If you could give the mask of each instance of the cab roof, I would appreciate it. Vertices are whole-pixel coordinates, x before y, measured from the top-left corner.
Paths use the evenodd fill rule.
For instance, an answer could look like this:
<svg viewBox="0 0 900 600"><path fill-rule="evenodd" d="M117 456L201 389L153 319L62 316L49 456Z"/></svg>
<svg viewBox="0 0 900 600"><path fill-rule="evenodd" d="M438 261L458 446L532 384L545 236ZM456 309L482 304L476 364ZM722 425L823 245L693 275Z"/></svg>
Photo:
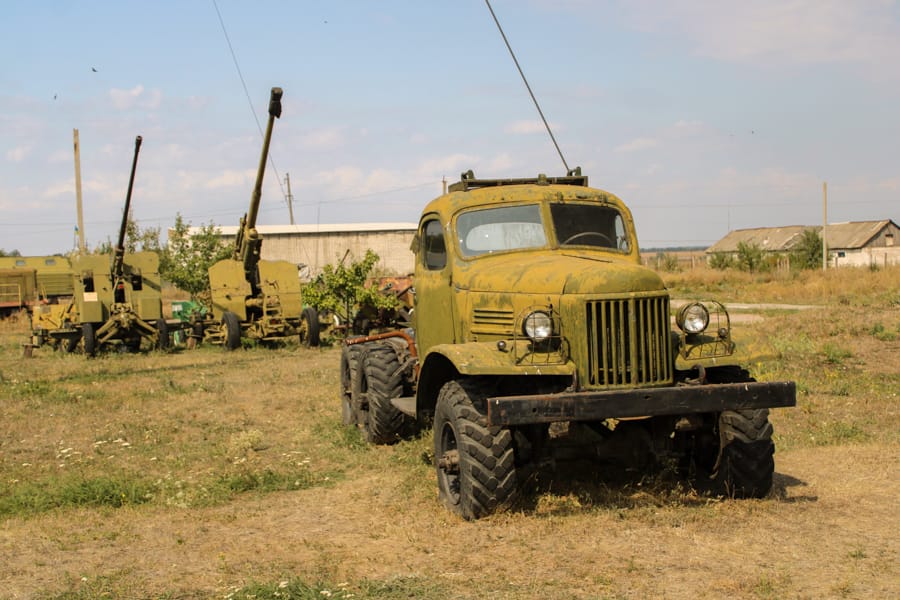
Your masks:
<svg viewBox="0 0 900 600"><path fill-rule="evenodd" d="M448 186L447 193L432 200L424 209L423 215L437 213L447 218L460 211L472 207L499 204L505 201L540 201L553 197L565 200L591 199L616 205L628 212L623 202L614 195L603 190L588 187L588 176L582 174L579 167L562 176L552 178L540 173L537 177L494 179L477 179L471 170L463 173L459 181Z"/></svg>

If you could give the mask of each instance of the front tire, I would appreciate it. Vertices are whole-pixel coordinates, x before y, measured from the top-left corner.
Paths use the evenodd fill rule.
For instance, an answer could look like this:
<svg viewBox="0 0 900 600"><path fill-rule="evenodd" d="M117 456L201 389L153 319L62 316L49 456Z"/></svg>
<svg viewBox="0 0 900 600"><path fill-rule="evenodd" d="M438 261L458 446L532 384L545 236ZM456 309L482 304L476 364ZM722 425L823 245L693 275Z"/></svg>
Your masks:
<svg viewBox="0 0 900 600"><path fill-rule="evenodd" d="M516 490L517 482L512 432L502 427L488 427L485 412L485 393L474 381L454 380L445 384L439 392L434 420L434 450L440 502L452 512L467 520L476 519L491 513L512 497Z"/></svg>
<svg viewBox="0 0 900 600"><path fill-rule="evenodd" d="M764 498L772 488L774 469L774 444L771 440L773 429L768 420L768 409L723 411L719 418L720 456L710 477L714 492L720 495L738 498Z"/></svg>
<svg viewBox="0 0 900 600"><path fill-rule="evenodd" d="M698 474L705 477L712 493L723 496L737 498L761 498L766 496L772 488L774 469L774 444L772 440L773 428L768 419L769 409L725 411L719 414L715 429L709 432L695 457ZM713 383L742 383L755 381L746 370L738 367L725 367L708 371L708 380Z"/></svg>

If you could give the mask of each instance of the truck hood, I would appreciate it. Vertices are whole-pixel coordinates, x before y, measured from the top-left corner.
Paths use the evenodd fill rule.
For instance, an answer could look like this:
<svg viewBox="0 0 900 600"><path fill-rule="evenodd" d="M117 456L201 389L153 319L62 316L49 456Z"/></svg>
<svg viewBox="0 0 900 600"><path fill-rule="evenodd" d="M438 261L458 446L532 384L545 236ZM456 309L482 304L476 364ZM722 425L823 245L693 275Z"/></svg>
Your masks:
<svg viewBox="0 0 900 600"><path fill-rule="evenodd" d="M663 291L665 287L660 277L650 269L614 258L558 252L551 255L522 253L480 258L459 268L454 275L454 282L458 288L476 292L485 292L558 295L563 294L625 294L634 292Z"/></svg>

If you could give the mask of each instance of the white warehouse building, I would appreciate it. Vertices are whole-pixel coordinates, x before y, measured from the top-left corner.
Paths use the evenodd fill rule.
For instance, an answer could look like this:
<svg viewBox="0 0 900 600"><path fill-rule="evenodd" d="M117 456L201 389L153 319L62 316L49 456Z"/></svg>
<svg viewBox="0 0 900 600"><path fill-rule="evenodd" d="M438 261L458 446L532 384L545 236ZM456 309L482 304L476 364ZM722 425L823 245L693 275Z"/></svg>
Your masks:
<svg viewBox="0 0 900 600"><path fill-rule="evenodd" d="M260 258L267 260L284 260L297 264L303 279L315 278L326 264L336 264L346 256L351 260L358 260L364 257L367 250L371 249L379 255L378 271L385 274L402 275L412 273L414 266L414 256L411 250L412 241L417 228L417 223L359 223L355 224L283 225L257 225L256 229L263 240ZM238 226L218 226L225 244L233 245ZM200 227L190 227L189 235L199 232Z"/></svg>

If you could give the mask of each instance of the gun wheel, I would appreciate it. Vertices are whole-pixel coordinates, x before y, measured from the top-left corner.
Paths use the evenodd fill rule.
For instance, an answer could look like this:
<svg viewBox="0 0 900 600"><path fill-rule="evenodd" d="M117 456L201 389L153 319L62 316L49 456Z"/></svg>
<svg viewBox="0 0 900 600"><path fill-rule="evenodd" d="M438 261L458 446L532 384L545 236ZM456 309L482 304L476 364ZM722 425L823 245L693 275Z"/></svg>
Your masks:
<svg viewBox="0 0 900 600"><path fill-rule="evenodd" d="M227 350L235 350L241 346L241 331L240 322L236 314L229 311L224 311L222 318L222 329L224 345Z"/></svg>
<svg viewBox="0 0 900 600"><path fill-rule="evenodd" d="M95 357L97 350L96 327L93 323L84 323L82 326L82 337L84 354L89 357Z"/></svg>
<svg viewBox="0 0 900 600"><path fill-rule="evenodd" d="M157 334L157 349L162 350L167 350L170 346L170 334L168 324L165 319L161 318L156 322Z"/></svg>
<svg viewBox="0 0 900 600"><path fill-rule="evenodd" d="M320 342L320 335L318 315L315 309L311 307L307 307L302 310L299 331L299 340L301 345L305 347L318 347Z"/></svg>

